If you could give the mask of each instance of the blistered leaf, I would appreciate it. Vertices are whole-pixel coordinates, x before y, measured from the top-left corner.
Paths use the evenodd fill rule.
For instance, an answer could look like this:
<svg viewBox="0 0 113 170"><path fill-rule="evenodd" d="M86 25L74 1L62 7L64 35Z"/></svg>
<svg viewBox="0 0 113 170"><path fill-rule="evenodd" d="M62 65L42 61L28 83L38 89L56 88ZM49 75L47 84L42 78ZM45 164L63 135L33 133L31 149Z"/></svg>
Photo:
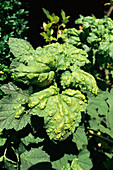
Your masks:
<svg viewBox="0 0 113 170"><path fill-rule="evenodd" d="M81 112L85 110L86 108L86 102L85 97L80 91L76 90L68 89L64 91L60 94L59 93L57 88L53 86L39 92L33 94L29 99L29 105L28 105L31 109L31 110L30 114L37 115L43 117L44 117L44 127L46 128L46 132L47 132L51 140L55 141L53 142L61 141L67 138L70 134L74 132L76 127L78 126L80 121L81 121Z"/></svg>
<svg viewBox="0 0 113 170"><path fill-rule="evenodd" d="M77 88L78 86L81 90L86 91L90 91L94 94L97 95L97 94L99 90L97 86L97 85L96 81L92 75L82 70L78 67L75 64L74 71L72 69L72 72L68 71L64 72L61 77L61 84L65 90L65 88L73 87Z"/></svg>
<svg viewBox="0 0 113 170"><path fill-rule="evenodd" d="M49 156L46 152L42 150L42 147L38 147L40 148L35 149L37 148L33 148L29 151L26 150L25 152L20 155L21 163L21 167L20 165L21 169L21 170L26 169L28 169L34 165L40 163L46 162L50 162Z"/></svg>
<svg viewBox="0 0 113 170"><path fill-rule="evenodd" d="M10 69L13 74L13 77L17 79L16 80L24 83L28 85L30 84L34 85L35 84L38 86L45 86L50 85L54 77L54 70L53 72L55 65L55 61L51 57L44 55L43 57L39 56L36 54L34 49L30 50L25 48L31 48L31 46L27 41L20 39L15 38L11 38L10 40L9 38L9 46L11 51L14 55L14 56L18 58L19 59L14 59L10 66ZM33 51L33 53L30 52ZM27 52L25 52L26 50ZM17 52L18 51L20 52Z"/></svg>
<svg viewBox="0 0 113 170"><path fill-rule="evenodd" d="M13 106L14 105L10 105L10 109L9 106L5 108L7 109L3 110L2 112L0 108L0 128L7 129L13 129L13 128L17 131L22 129L23 128L29 123L30 123L30 115L25 114L20 117L21 118L17 117L20 119L17 119L13 116L15 116L15 113L12 108Z"/></svg>
<svg viewBox="0 0 113 170"><path fill-rule="evenodd" d="M50 71L52 70L46 65L42 63L38 63L34 61L29 63L30 64L26 66L26 65L22 63L18 63L14 60L11 65L10 68L10 69L13 73L14 78L18 79L17 80L17 81L22 82L25 84L30 85L28 84L36 85L40 87L50 85L54 77L54 71Z"/></svg>
<svg viewBox="0 0 113 170"><path fill-rule="evenodd" d="M19 61L23 62L31 60L33 60L33 57L35 53L35 51L31 45L30 43L25 40L16 38L9 38L9 43L8 41L10 49L10 50L13 54L15 57L19 59Z"/></svg>
<svg viewBox="0 0 113 170"><path fill-rule="evenodd" d="M60 70L65 70L76 63L76 65L80 67L86 65L84 64L89 63L89 60L87 59L88 55L86 52L81 49L79 49L70 44L67 43L63 44L56 43L49 45L45 46L42 52L46 53L46 51L49 51L52 55L54 58L56 62L57 71Z"/></svg>
<svg viewBox="0 0 113 170"><path fill-rule="evenodd" d="M81 45L81 42L79 34L80 34L80 30L78 30L74 28L68 28L70 29L65 29L63 33L61 39L62 37L63 41L68 43L71 44L75 45L77 47Z"/></svg>
<svg viewBox="0 0 113 170"><path fill-rule="evenodd" d="M11 86L11 84L7 84L9 85L5 85L2 87L0 88L2 89L6 92L10 94L10 95L3 98L0 102L0 128L3 129L11 129L13 128L18 131L19 130L26 126L29 122L30 124L30 115L27 114L26 106L26 102L27 104L29 93L28 95L27 91L23 91L15 86Z"/></svg>

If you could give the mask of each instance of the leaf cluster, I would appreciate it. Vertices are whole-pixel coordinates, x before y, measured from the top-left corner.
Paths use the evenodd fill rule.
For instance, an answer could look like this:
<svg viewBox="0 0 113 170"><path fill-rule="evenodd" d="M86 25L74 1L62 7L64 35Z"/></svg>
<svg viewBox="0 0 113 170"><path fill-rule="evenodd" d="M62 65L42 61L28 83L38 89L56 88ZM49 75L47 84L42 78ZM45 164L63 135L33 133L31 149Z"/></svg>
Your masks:
<svg viewBox="0 0 113 170"><path fill-rule="evenodd" d="M9 69L10 62L12 61L13 57L10 52L9 48L7 44L7 42L9 38L14 36L19 38L24 37L24 34L25 32L28 28L27 23L28 23L27 19L28 15L28 9L27 0L26 2L22 2L19 0L8 0L6 1L0 1L0 86L5 83L9 81L9 78L11 73Z"/></svg>
<svg viewBox="0 0 113 170"><path fill-rule="evenodd" d="M99 92L95 78L89 73L93 73L98 78L98 69L100 66L105 70L107 67L106 63L112 63L112 20L106 17L103 19L97 19L94 17L84 17L82 16L75 22L80 25L78 30L74 28L70 29L64 29L61 34L64 44L54 43L33 49L32 45L25 40L16 38L10 38L8 44L10 48L10 52L13 54L14 58L10 66L10 70L15 84L11 83L6 84L1 87L1 91L6 95L0 102L0 168L11 169L39 169L74 170L78 169L83 170L89 170L93 167L95 170L99 167L108 169L112 168L113 156L113 128L112 124L113 118L112 114L113 110L113 90L105 91L101 91ZM54 25L59 23L59 17L54 14L50 15L49 11L43 9L44 12L49 20L48 24L44 23L45 31L46 35L48 30L54 29ZM63 24L66 24L68 20L64 11L61 11L62 20ZM58 41L58 38L54 39L48 39L49 43L53 41ZM63 26L58 25L57 30L59 31ZM98 165L99 161L101 161L102 165ZM54 38L52 33L50 36ZM102 60L98 58L102 56Z"/></svg>
<svg viewBox="0 0 113 170"><path fill-rule="evenodd" d="M67 23L68 23L69 16L66 16L65 12L62 9L61 12L61 18L62 18L60 22L60 17L54 14L55 13L49 14L51 13L47 10L43 8L43 12L44 12L46 16L49 21L47 23L43 22L43 27L42 27L44 31L45 32L41 32L40 35L43 36L46 42L50 43L58 41L58 40L61 36L63 31L64 31L65 28Z"/></svg>
<svg viewBox="0 0 113 170"><path fill-rule="evenodd" d="M113 89L111 89L110 93L107 91L100 91L97 97L89 97L87 111L87 113L89 117L88 121L89 135L89 139L90 137L92 141L93 139L93 144L96 151L97 153L97 151L104 155L104 161L102 161L104 167L107 168L112 169L113 153L113 123L112 125L113 117ZM95 146L94 144L95 142Z"/></svg>
<svg viewBox="0 0 113 170"><path fill-rule="evenodd" d="M6 95L0 102L0 113L1 145L2 151L0 158L1 165L8 167L13 167L27 169L33 166L41 166L39 163L49 162L44 166L49 166L54 169L60 169L67 165L74 169L76 165L81 169L83 169L85 165L87 170L92 167L92 163L89 157L90 153L87 149L88 140L85 131L84 121L82 120L85 115L84 111L86 110L87 102L86 96L89 92L97 96L98 88L95 80L93 76L83 70L85 64L89 63L88 57L86 52L67 43L63 44L55 43L42 47L38 47L35 51L33 48L26 40L14 38L9 38L9 46L11 51L15 57L10 65L10 69L15 80L16 84L10 83L2 86L1 89ZM70 152L64 155L66 146L59 156L51 151L51 146L55 149L56 146L66 145L66 141L70 142L70 146L74 144L74 151L70 158ZM10 158L9 151L13 152L14 158ZM86 165L83 164L86 160ZM70 77L67 73L71 74ZM49 142L50 146L47 146ZM77 154L74 152L77 151Z"/></svg>
<svg viewBox="0 0 113 170"><path fill-rule="evenodd" d="M94 16L89 16L85 17L81 15L80 14L80 18L78 18L75 22L79 27L79 29L72 28L65 30L64 37L67 37L63 40L78 47L83 49L88 52L89 59L91 62L91 63L87 68L88 72L91 72L97 79L105 81L106 79L106 83L109 83L110 78L113 74L112 70L113 66L113 42L113 30L112 32L113 26L113 20L106 16L103 18L99 19Z"/></svg>

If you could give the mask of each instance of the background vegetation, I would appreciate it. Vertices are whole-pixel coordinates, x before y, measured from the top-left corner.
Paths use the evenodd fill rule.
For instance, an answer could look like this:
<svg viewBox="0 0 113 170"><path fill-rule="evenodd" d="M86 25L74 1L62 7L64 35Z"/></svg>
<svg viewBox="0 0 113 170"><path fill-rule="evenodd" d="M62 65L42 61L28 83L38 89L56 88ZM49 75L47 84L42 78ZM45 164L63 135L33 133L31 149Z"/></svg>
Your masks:
<svg viewBox="0 0 113 170"><path fill-rule="evenodd" d="M113 83L113 22L112 1L109 2L105 0L92 0L80 1L75 5L74 1L71 2L57 1L52 2L43 0L39 1L39 5L37 7L37 1L8 0L6 1L0 1L0 88L0 149L0 169L12 170L37 169L75 170L75 168L82 170L94 170L99 169L108 170L112 170L113 164ZM23 61L16 60L14 55L10 52L14 52L10 43L10 50L8 43L10 37L20 38L27 40L32 44L32 46L26 43L23 49L27 47L31 49L30 54L36 50L38 55L45 57L45 52L50 55L50 51L53 50L53 54L64 57L67 53L68 45L73 49L79 48L80 49L79 53L76 53L76 56L86 57L86 64L79 62L78 66L79 66L81 70L78 74L81 80L75 78L71 81L69 78L72 72L77 71L72 69L72 62L69 68L63 65L58 65L55 78L56 83L60 89L60 92L68 87L75 88L73 84L78 81L77 89L82 91L86 98L88 105L86 110L81 115L81 122L74 132L65 140L56 144L48 136L43 126L46 120L44 116L37 115L35 112L28 114L33 109L28 106L28 100L31 94L35 94L35 92L40 92L40 88L38 88L31 82L31 84L23 85L25 79L20 79L21 83L17 81L19 77L16 77L12 74L13 66L19 62ZM82 72L82 70L94 76L95 79L99 88L98 94L93 95L87 91L90 90L90 85L85 84L86 89L84 91L84 85L82 80L83 76L80 72ZM61 55L57 49L56 53L57 46L61 48L57 43L59 43L64 49L63 45L68 44L65 50L65 54ZM15 104L19 100L20 104L15 113L13 115ZM53 43L57 44L55 48L52 47ZM23 59L25 59L27 55L23 55ZM70 52L70 57L74 54ZM42 47L49 44L49 49L48 46ZM64 64L67 60L63 60ZM44 90L45 87L40 87ZM89 62L87 61L87 55ZM21 109L27 109L24 111ZM42 113L40 109L39 113ZM9 66L13 63L11 67Z"/></svg>
<svg viewBox="0 0 113 170"><path fill-rule="evenodd" d="M21 38L26 37L26 30L29 28L27 24L28 24L28 13L29 15L28 8L28 2L26 1L22 2L19 0L8 0L6 1L0 1L0 86L3 84L8 82L11 81L11 74L9 68L9 66L11 62L13 59L13 57L10 52L7 42L10 37L16 37ZM3 94L0 94L1 95Z"/></svg>

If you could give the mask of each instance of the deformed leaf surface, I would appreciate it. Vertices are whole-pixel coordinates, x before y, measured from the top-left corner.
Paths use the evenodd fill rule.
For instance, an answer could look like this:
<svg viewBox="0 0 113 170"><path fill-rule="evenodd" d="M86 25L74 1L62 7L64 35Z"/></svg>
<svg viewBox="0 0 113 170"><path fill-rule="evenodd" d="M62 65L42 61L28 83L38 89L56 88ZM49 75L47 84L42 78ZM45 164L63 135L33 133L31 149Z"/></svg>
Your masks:
<svg viewBox="0 0 113 170"><path fill-rule="evenodd" d="M3 129L13 129L13 128L17 131L21 129L27 125L29 122L30 124L30 116L31 115L27 114L26 106L25 106L28 100L29 95L27 91L23 91L15 86L16 85L12 85L12 86L8 84L9 85L4 85L1 89L9 94L11 94L10 95L3 98L0 102L0 128ZM19 118L21 119L18 119Z"/></svg>
<svg viewBox="0 0 113 170"><path fill-rule="evenodd" d="M29 99L29 107L31 107L31 109L30 114L37 115L43 117L44 117L44 127L46 128L46 132L47 132L51 140L52 140L55 142L63 140L67 138L70 134L74 132L76 127L78 126L80 121L81 121L81 112L85 110L86 108L86 102L85 97L80 91L76 90L68 89L64 91L60 94L59 93L57 88L53 86L50 86L50 87L46 89L39 92L33 94Z"/></svg>

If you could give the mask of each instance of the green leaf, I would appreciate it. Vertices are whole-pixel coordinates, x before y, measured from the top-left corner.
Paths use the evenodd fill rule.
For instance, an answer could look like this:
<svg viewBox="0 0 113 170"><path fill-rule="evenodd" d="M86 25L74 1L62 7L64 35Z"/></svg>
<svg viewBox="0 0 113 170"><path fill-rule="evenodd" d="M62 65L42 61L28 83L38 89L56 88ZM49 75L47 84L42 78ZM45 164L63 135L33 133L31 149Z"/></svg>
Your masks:
<svg viewBox="0 0 113 170"><path fill-rule="evenodd" d="M49 11L44 8L43 9L42 7L43 11L48 19L50 19L50 15L51 16L49 12Z"/></svg>
<svg viewBox="0 0 113 170"><path fill-rule="evenodd" d="M82 169L83 167L83 170L90 170L93 166L92 162L89 156L90 156L90 152L86 149L84 149L79 153L78 158L78 164L79 164Z"/></svg>
<svg viewBox="0 0 113 170"><path fill-rule="evenodd" d="M26 150L25 152L20 155L21 163L21 167L20 165L21 169L21 170L26 169L28 169L34 165L40 163L46 162L50 162L50 160L49 156L46 152L42 150L42 147L38 147L40 148L33 148L29 151Z"/></svg>
<svg viewBox="0 0 113 170"><path fill-rule="evenodd" d="M84 146L87 145L88 145L88 141L86 136L84 127L83 126L79 126L73 135L73 137L72 141L76 143L78 150L83 149Z"/></svg>
<svg viewBox="0 0 113 170"><path fill-rule="evenodd" d="M111 93L105 92L101 92L98 96L94 98L90 98L88 103L87 112L90 115L91 119L92 120L89 120L90 125L91 129L96 130L96 131L99 130L103 133L105 133L110 136L113 137L113 124L112 126L113 118L113 111L112 102L113 104L112 93L113 92L111 89Z"/></svg>
<svg viewBox="0 0 113 170"><path fill-rule="evenodd" d="M61 11L62 21L65 25L67 23L69 18L71 17L69 16L66 17L66 15L64 11L62 9Z"/></svg>
<svg viewBox="0 0 113 170"><path fill-rule="evenodd" d="M30 114L39 116L44 117L44 124L47 132L51 140L52 140L55 142L65 140L68 136L74 132L76 126L77 127L78 126L80 121L81 121L81 111L84 111L86 108L86 102L85 97L81 92L77 90L67 89L60 94L59 95L58 88L51 86L50 87L46 89L39 92L33 94L29 99L29 103L28 105L31 109Z"/></svg>
<svg viewBox="0 0 113 170"><path fill-rule="evenodd" d="M80 167L78 163L78 159L77 158L73 159L73 160L71 164L71 169L74 170L82 170L84 169Z"/></svg>
<svg viewBox="0 0 113 170"><path fill-rule="evenodd" d="M112 59L113 59L113 43L111 43L109 47L109 54Z"/></svg>
<svg viewBox="0 0 113 170"><path fill-rule="evenodd" d="M30 124L30 115L25 114L20 117L20 119L16 119L14 116L15 113L11 111L13 110L8 110L6 106L6 110L2 111L0 115L0 128L1 128L5 129L4 128L8 130L9 129L13 129L13 128L17 131L23 129L29 122Z"/></svg>
<svg viewBox="0 0 113 170"><path fill-rule="evenodd" d="M106 122L107 126L109 129L109 133L108 133L113 139L113 107L107 114L106 118Z"/></svg>
<svg viewBox="0 0 113 170"><path fill-rule="evenodd" d="M54 59L50 56L44 55L43 57L41 56L37 56L35 49L33 53L30 53L29 48L28 50L27 47L33 48L29 45L30 44L26 41L21 39L13 38L12 38L9 40L9 44L11 52L13 52L14 55L18 55L18 59L14 59L10 66L10 69L13 74L12 74L16 81L22 82L25 84L30 85L28 84L36 85L42 87L46 86L52 83L52 81L54 77L54 71L55 63ZM20 49L19 47L20 44Z"/></svg>
<svg viewBox="0 0 113 170"><path fill-rule="evenodd" d="M20 89L11 82L12 83L5 84L2 86L0 88L4 93L9 94L9 95L14 93L14 94L20 91L21 93Z"/></svg>
<svg viewBox="0 0 113 170"><path fill-rule="evenodd" d="M45 46L43 50L44 50L44 54L46 52L47 54L47 51L51 53L54 58L56 62L56 65L57 71L61 70L65 70L69 68L70 68L70 66L75 64L76 62L76 65L81 67L82 66L83 66L88 63L89 63L89 60L87 59L88 55L86 52L81 49L79 49L70 44L66 43L65 44L53 43L53 44Z"/></svg>
<svg viewBox="0 0 113 170"><path fill-rule="evenodd" d="M5 158L4 159L4 168L10 170L16 170L17 168L16 162L13 162L12 160Z"/></svg>
<svg viewBox="0 0 113 170"><path fill-rule="evenodd" d="M26 126L29 122L30 124L30 116L27 112L26 108L26 104L28 100L28 97L29 95L27 91L23 91L15 86L11 83L7 85L5 85L2 87L1 88L2 90L10 94L10 95L3 98L0 102L0 128L3 129L11 129L13 128L18 131L19 130Z"/></svg>
<svg viewBox="0 0 113 170"><path fill-rule="evenodd" d="M30 44L30 43L25 40L16 38L9 38L9 42L8 42L10 50L13 54L15 57L19 59L19 61L23 62L27 61L27 63L30 59L32 61L34 58L33 57L35 53L35 51L31 45Z"/></svg>
<svg viewBox="0 0 113 170"><path fill-rule="evenodd" d="M76 158L74 158L71 164L71 165L68 163L64 166L60 169L62 170L84 170L79 166L78 161L78 159Z"/></svg>
<svg viewBox="0 0 113 170"><path fill-rule="evenodd" d="M53 23L54 21L56 25L58 23L60 18L58 16L54 16L53 19Z"/></svg>
<svg viewBox="0 0 113 170"><path fill-rule="evenodd" d="M61 15L63 20L64 20L66 16L64 11L62 9L61 11Z"/></svg>
<svg viewBox="0 0 113 170"><path fill-rule="evenodd" d="M29 145L31 143L38 143L43 141L45 139L42 139L38 137L36 138L30 133L29 135L23 138L21 138L21 140L25 145Z"/></svg>
<svg viewBox="0 0 113 170"><path fill-rule="evenodd" d="M81 90L82 91L84 92L85 90L85 92L90 91L94 94L97 95L97 94L99 90L97 86L97 85L96 81L92 75L82 70L78 67L75 65L73 66L71 71L66 71L62 74L61 79L61 84L65 90L65 88L73 87L72 88L74 87L75 88L79 87ZM74 71L73 69L74 67Z"/></svg>
<svg viewBox="0 0 113 170"><path fill-rule="evenodd" d="M89 98L88 103L87 109L87 113L93 118L98 118L99 113L101 115L105 115L103 116L107 115L108 110L108 106L105 100L106 100L108 96L108 92L101 92L97 95L99 96Z"/></svg>
<svg viewBox="0 0 113 170"><path fill-rule="evenodd" d="M1 138L0 136L0 146L3 146L6 142L7 138Z"/></svg>
<svg viewBox="0 0 113 170"><path fill-rule="evenodd" d="M65 155L61 158L57 160L52 162L52 168L59 170L61 170L61 168L67 164L68 164L69 159L70 160L74 160L72 159L76 157L75 155L71 155L70 153L70 155L66 154L63 154Z"/></svg>
<svg viewBox="0 0 113 170"><path fill-rule="evenodd" d="M111 89L110 93L108 95L107 103L108 103L110 108L112 108L113 106L113 89Z"/></svg>
<svg viewBox="0 0 113 170"><path fill-rule="evenodd" d="M45 87L50 84L52 83L53 79L55 74L52 68L51 68L47 65L43 63L36 61L35 60L30 62L30 60L28 65L23 64L25 63L20 63L15 60L13 60L12 64L10 66L10 70L12 71L13 75L16 80L16 81L21 82L28 85L37 85L37 87ZM50 61L50 67L51 65L51 64L55 65L55 62L52 58L52 60L48 58L48 61ZM45 60L47 59L46 55L43 59L45 58Z"/></svg>

